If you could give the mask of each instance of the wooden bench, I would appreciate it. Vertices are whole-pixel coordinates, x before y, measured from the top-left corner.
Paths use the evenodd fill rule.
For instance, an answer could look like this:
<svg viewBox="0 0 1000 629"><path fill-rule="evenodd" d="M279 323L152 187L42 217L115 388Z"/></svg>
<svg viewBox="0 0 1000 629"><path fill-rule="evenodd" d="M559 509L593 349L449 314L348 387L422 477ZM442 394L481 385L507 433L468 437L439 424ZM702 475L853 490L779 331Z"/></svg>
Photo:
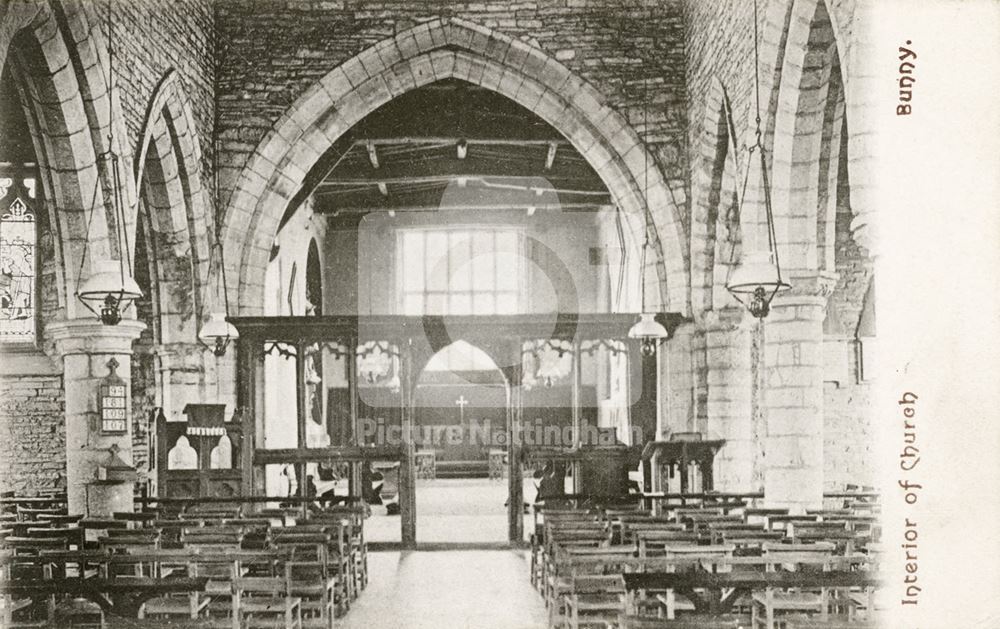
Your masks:
<svg viewBox="0 0 1000 629"><path fill-rule="evenodd" d="M344 562L341 556L330 556L330 546L337 543L331 538L336 535L322 529L316 532L299 532L295 530L307 527L296 526L272 530L272 542L276 547L294 550L293 560L288 563L291 594L301 599L303 625L330 628L333 622L335 606L339 602L345 609L349 605L348 586L349 575L344 568Z"/></svg>
<svg viewBox="0 0 1000 629"><path fill-rule="evenodd" d="M656 617L622 614L618 622L619 629L740 629L748 624L748 619L741 616L729 615L709 615L705 614L684 616L676 619L669 619Z"/></svg>
<svg viewBox="0 0 1000 629"><path fill-rule="evenodd" d="M635 531L635 536L639 557L650 557L664 554L666 546L685 544L696 546L701 538L697 533L690 531L665 530L657 529Z"/></svg>

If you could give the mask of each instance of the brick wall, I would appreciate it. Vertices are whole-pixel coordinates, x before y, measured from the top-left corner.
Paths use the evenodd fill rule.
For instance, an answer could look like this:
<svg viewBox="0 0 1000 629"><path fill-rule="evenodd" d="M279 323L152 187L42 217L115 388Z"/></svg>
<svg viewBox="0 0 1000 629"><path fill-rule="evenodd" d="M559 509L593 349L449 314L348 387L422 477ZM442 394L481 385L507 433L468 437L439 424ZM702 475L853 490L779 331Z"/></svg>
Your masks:
<svg viewBox="0 0 1000 629"><path fill-rule="evenodd" d="M15 491L21 494L31 494L38 490L65 486L65 459L64 394L61 376L43 375L39 376L6 376L0 379L0 460L4 463L0 468L0 491Z"/></svg>
<svg viewBox="0 0 1000 629"><path fill-rule="evenodd" d="M556 0L507 3L344 0L339 2L221 2L218 13L220 33L229 44L222 52L218 94L223 163L220 175L224 189L231 189L247 157L278 117L314 82L361 51L416 24L439 17L466 19L536 45L590 83L644 135L653 141L672 182L683 188L683 158L686 136L683 27L679 1L641 3L634 0L619 5L597 0ZM645 89L651 104L644 120Z"/></svg>

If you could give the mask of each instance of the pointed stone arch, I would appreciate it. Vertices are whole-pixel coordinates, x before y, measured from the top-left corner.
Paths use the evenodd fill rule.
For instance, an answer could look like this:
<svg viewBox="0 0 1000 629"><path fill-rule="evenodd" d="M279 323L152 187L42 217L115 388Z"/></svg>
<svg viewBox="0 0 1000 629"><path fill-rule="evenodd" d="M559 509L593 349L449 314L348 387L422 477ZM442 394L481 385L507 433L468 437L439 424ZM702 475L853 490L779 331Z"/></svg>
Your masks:
<svg viewBox="0 0 1000 629"><path fill-rule="evenodd" d="M730 266L730 259L739 261L740 226L737 222L739 186L742 182L743 171L748 167L746 156L739 154L730 112L729 97L724 87L717 77L713 77L707 96L703 118L694 150L692 174L691 263L691 307L694 314L736 304L726 296L725 285Z"/></svg>
<svg viewBox="0 0 1000 629"><path fill-rule="evenodd" d="M158 342L165 343L181 341L194 342L198 323L195 318L203 312L210 298L209 255L212 218L208 212L207 191L203 185L201 173L201 150L189 100L175 70L170 70L161 79L148 106L133 167L136 188L140 191L136 204L136 220L143 224L155 271L156 296L154 294Z"/></svg>
<svg viewBox="0 0 1000 629"><path fill-rule="evenodd" d="M602 178L634 233L641 233L647 206L655 224L653 246L656 253L660 292L666 296L662 308L687 314L687 266L684 256L685 237L680 208L675 207L662 173L631 126L592 86L538 48L504 34L458 18L433 20L402 32L358 54L313 84L275 123L256 148L238 178L225 213L224 234L229 276L241 278L233 300L244 314L258 313L270 246L285 208L301 189L308 171L344 132L375 109L407 91L448 77L464 80L507 96L530 110L565 135Z"/></svg>
<svg viewBox="0 0 1000 629"><path fill-rule="evenodd" d="M826 0L796 0L787 7L768 11L765 30L782 35L765 35L765 43L780 40L780 45L765 44L774 50L775 71L762 82L762 95L769 94L771 116L768 126L776 230L783 263L792 273L807 274L833 271L834 258L836 186L842 164L849 169L852 179L849 194L853 214L859 226L869 222L867 202L867 170L871 168L869 133L859 129L865 121L862 115L857 130L851 112L860 110L850 102L860 96L851 87L852 76L848 75L844 29ZM853 63L853 72L861 71L859 64ZM866 232L864 240L867 244L871 235ZM864 83L863 75L855 82Z"/></svg>
<svg viewBox="0 0 1000 629"><path fill-rule="evenodd" d="M115 150L120 155L126 154L125 124L119 107L109 116L106 39L94 26L96 7L88 3L55 3L38 0L13 0L0 11L0 69L11 62L20 77L28 122L33 137L42 186L54 236L59 307L64 317L90 316L73 298L78 281L85 279L97 261L119 255L120 248L113 220L106 212L95 212L92 221L88 221L92 209L106 207L105 197L112 189L109 176L98 165L98 157L108 149L109 124L114 126ZM135 196L126 176L124 195L127 205ZM134 231L134 223L126 216L126 231Z"/></svg>

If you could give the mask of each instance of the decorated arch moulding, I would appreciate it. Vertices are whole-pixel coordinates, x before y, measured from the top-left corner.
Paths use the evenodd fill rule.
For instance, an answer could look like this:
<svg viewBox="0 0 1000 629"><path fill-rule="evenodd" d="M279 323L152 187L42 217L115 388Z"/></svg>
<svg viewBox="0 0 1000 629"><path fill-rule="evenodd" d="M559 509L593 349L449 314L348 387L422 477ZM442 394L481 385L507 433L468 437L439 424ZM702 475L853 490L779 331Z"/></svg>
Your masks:
<svg viewBox="0 0 1000 629"><path fill-rule="evenodd" d="M408 91L445 78L457 78L503 94L536 114L564 134L600 175L633 232L642 233L645 203L652 209L656 224L654 247L658 254L658 276L667 296L664 308L687 315L688 272L684 257L685 235L679 212L672 200L665 180L636 133L591 85L536 47L474 23L453 18L430 21L407 30L368 49L339 66L310 87L275 123L249 158L237 182L225 214L226 265L231 277L240 277L236 301L242 314L259 312L269 250L281 216L315 162L351 126L382 105ZM648 194L643 195L643 184L648 174Z"/></svg>

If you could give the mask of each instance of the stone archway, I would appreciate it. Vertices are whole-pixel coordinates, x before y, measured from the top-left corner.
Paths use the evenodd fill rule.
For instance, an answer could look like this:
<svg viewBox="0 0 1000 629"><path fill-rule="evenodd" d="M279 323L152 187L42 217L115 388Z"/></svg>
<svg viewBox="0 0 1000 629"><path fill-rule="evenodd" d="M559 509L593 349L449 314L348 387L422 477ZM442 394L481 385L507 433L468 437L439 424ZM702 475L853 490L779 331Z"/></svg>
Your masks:
<svg viewBox="0 0 1000 629"><path fill-rule="evenodd" d="M464 80L510 97L562 132L600 175L629 222L632 233L641 233L647 206L655 224L653 246L657 253L660 292L667 296L661 307L677 312L688 313L688 274L684 254L684 231L679 208L674 205L665 180L637 134L617 111L610 107L595 89L541 50L503 34L454 17L426 22L369 48L322 77L285 112L259 144L239 176L225 214L224 235L229 276L241 278L234 300L242 314L259 313L269 251L280 219L291 199L299 192L308 171L345 131L375 109L405 92L448 77Z"/></svg>
<svg viewBox="0 0 1000 629"><path fill-rule="evenodd" d="M38 0L17 0L8 4L0 18L0 69L7 63L13 63L24 80L24 93L29 100L26 108L39 162L40 177L55 237L56 275L59 286L58 303L63 317L90 316L73 297L78 281L84 280L98 260L119 256L119 245L112 217L104 212L95 212L93 221L87 221L92 208L106 207L104 197L112 190L109 175L97 166L98 157L107 150L109 124L115 129L115 150L120 155L126 154L125 123L119 108L108 117L107 54L103 35L95 27L94 6L86 4L49 3ZM128 207L136 194L126 176L124 194Z"/></svg>
<svg viewBox="0 0 1000 629"><path fill-rule="evenodd" d="M824 123L830 107L836 108L841 84L839 58L831 20L823 1L796 3L796 11L808 11L810 4L813 12L804 28L795 28L798 23L794 18L790 26L778 93L778 106L775 112L772 152L772 195L774 203L776 233L787 268L792 272L809 273L824 269L826 265L818 257L818 249L826 231L816 229L824 214L819 208L823 161L821 153L824 147Z"/></svg>
<svg viewBox="0 0 1000 629"><path fill-rule="evenodd" d="M206 195L201 176L201 153L189 101L175 71L171 70L161 80L148 107L134 164L135 184L140 193L136 206L136 222L143 222L157 273L154 279L158 289L155 299L157 307L157 322L160 328L157 341L161 343L195 342L200 316L215 296L210 294L209 259L211 218L207 210Z"/></svg>
<svg viewBox="0 0 1000 629"><path fill-rule="evenodd" d="M691 306L693 314L738 304L726 297L725 284L730 266L738 261L740 234L740 225L736 224L739 188L748 165L738 150L729 108L729 99L722 82L713 77L702 119L692 173L691 262Z"/></svg>
<svg viewBox="0 0 1000 629"><path fill-rule="evenodd" d="M766 121L766 145L772 166L779 243L794 243L799 250L789 258L789 268L813 271L831 266L828 252L825 262L816 247L824 228L831 241L833 228L827 214L824 227L815 211L816 202L808 206L812 216L797 225L788 225L788 212L800 212L801 199L790 197L802 194L796 182L807 176L814 193L819 173L802 173L802 167L812 155L818 162L824 119L832 114L849 119L846 164L851 176L850 203L854 218L851 228L860 245L871 251L875 241L870 173L874 162L873 117L866 113L871 107L873 77L864 60L872 53L855 33L863 32L871 11L870 3L862 3L850 21L846 19L839 6L826 0L795 0L789 4L771 3L762 19L761 52L763 66L771 70L761 72L761 98L771 114ZM803 229L809 231L808 241L799 237Z"/></svg>

